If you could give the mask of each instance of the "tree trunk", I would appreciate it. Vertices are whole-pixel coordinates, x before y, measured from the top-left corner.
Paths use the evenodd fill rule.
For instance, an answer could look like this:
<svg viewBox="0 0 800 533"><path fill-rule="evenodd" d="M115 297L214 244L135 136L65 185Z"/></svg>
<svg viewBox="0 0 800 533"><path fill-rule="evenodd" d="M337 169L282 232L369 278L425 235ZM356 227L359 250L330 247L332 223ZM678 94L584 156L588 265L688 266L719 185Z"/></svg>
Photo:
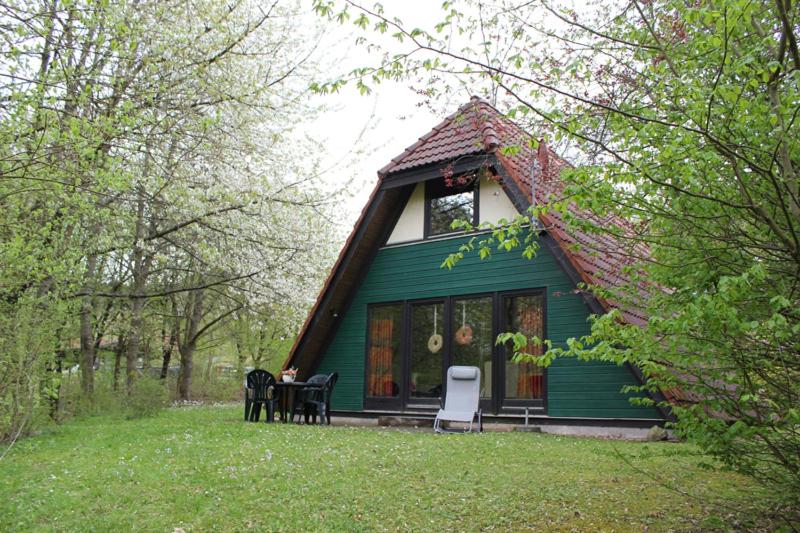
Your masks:
<svg viewBox="0 0 800 533"><path fill-rule="evenodd" d="M136 362L138 357L141 335L142 321L142 314L145 302L143 298L134 298L132 303L131 310L132 314L126 353L126 378L125 383L127 392L130 393L134 382L136 378Z"/></svg>
<svg viewBox="0 0 800 533"><path fill-rule="evenodd" d="M207 361L207 363L205 375L205 379L206 381L210 381L213 362L213 355L209 354Z"/></svg>
<svg viewBox="0 0 800 533"><path fill-rule="evenodd" d="M179 399L184 400L189 400L193 365L193 357L197 340L197 335L200 323L203 317L203 308L204 290L195 290L191 292L189 304L186 315L187 324L184 336L184 341L179 343L179 350L181 357L181 366L178 384Z"/></svg>
<svg viewBox="0 0 800 533"><path fill-rule="evenodd" d="M178 316L177 303L174 297L171 300L171 312L172 316L171 321L171 326L166 344L163 344L162 353L162 365L160 379L164 380L167 377L174 347L178 339ZM163 341L163 333L162 335L162 343Z"/></svg>
<svg viewBox="0 0 800 533"><path fill-rule="evenodd" d="M181 356L180 365L180 370L178 380L178 391L180 400L190 400L191 377L193 366L193 359L194 345L180 347L179 351Z"/></svg>
<svg viewBox="0 0 800 533"><path fill-rule="evenodd" d="M259 330L256 352L253 356L254 368L262 368L262 363L264 356L264 341L265 333L263 325Z"/></svg>
<svg viewBox="0 0 800 533"><path fill-rule="evenodd" d="M150 366L151 354L151 349L152 339L149 335L145 339L142 351L142 370L149 370Z"/></svg>
<svg viewBox="0 0 800 533"><path fill-rule="evenodd" d="M162 354L162 366L160 375L160 379L166 379L168 372L172 353L174 345L174 328L172 333L171 333L168 341L168 345L164 347Z"/></svg>
<svg viewBox="0 0 800 533"><path fill-rule="evenodd" d="M237 339L236 343L237 353L237 375L240 380L244 377L244 369L246 361L247 356L244 352L242 345L241 340Z"/></svg>
<svg viewBox="0 0 800 533"><path fill-rule="evenodd" d="M93 285L93 280L95 273L97 257L92 254L87 257L87 261L84 290L87 294L83 296L80 314L81 375L81 385L83 393L89 395L93 394L94 378L95 350L95 342L93 331L93 298L90 293Z"/></svg>
<svg viewBox="0 0 800 533"><path fill-rule="evenodd" d="M52 420L59 421L61 413L63 409L63 401L61 393L62 387L62 364L64 357L64 352L61 350L57 350L55 354L54 363L54 369L55 375L54 379L56 384L54 395L50 397L50 415Z"/></svg>
<svg viewBox="0 0 800 533"><path fill-rule="evenodd" d="M140 186L138 190L136 231L132 262L132 274L134 282L132 298L130 327L126 357L126 391L130 393L136 377L136 361L139 353L143 321L142 315L145 304L144 294L149 268L149 264L152 256L146 254L142 247L145 231L145 197L143 188Z"/></svg>
<svg viewBox="0 0 800 533"><path fill-rule="evenodd" d="M122 356L125 351L125 344L123 336L119 336L117 346L115 350L115 360L113 374L113 390L117 392L118 388L119 378L121 363Z"/></svg>

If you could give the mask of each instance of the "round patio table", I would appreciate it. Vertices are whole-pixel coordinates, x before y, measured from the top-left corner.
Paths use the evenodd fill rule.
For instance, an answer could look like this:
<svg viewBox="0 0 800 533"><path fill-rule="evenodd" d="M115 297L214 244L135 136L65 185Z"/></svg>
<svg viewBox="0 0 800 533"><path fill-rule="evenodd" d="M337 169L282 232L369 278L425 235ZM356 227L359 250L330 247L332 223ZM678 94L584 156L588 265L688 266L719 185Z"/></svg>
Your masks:
<svg viewBox="0 0 800 533"><path fill-rule="evenodd" d="M281 420L285 423L288 421L287 415L287 411L291 412L291 406L294 402L294 398L298 390L309 389L323 390L323 384L310 383L299 381L287 382L279 381L275 383L275 388L279 395L279 407Z"/></svg>

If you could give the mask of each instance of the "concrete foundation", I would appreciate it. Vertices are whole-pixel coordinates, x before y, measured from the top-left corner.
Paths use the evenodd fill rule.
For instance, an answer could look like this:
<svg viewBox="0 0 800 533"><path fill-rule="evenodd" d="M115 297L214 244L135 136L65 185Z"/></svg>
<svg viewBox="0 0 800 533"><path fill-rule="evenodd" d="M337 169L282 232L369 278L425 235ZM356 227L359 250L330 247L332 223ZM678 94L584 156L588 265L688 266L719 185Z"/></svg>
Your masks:
<svg viewBox="0 0 800 533"><path fill-rule="evenodd" d="M558 435L628 440L646 440L649 428L641 427L604 426L600 425L587 426L568 424L544 424L538 425L534 423L526 427L521 424L511 423L485 422L483 426L484 431L493 432L508 432L515 431L539 433L546 433ZM429 418L396 416L362 417L334 416L331 424L338 426L395 428L405 430L432 431L433 420Z"/></svg>

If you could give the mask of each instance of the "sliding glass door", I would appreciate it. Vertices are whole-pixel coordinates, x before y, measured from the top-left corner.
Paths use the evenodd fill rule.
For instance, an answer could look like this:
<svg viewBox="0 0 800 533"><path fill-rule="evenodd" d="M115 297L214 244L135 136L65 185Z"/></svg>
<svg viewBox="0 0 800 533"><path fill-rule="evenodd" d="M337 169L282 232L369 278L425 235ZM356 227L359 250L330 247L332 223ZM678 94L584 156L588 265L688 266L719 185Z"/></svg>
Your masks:
<svg viewBox="0 0 800 533"><path fill-rule="evenodd" d="M535 346L531 340L534 336L543 340L545 336L545 316L544 293L532 294L509 295L503 298L504 326L506 331L520 332L529 338L527 352L532 355L540 355L544 353L543 346ZM506 406L534 404L543 402L545 385L543 367L537 365L533 362L523 362L517 363L512 360L514 354L513 349L507 346L505 350L504 362L505 370L504 389L505 393L503 403Z"/></svg>
<svg viewBox="0 0 800 533"><path fill-rule="evenodd" d="M518 412L526 407L544 408L546 379L544 369L531 362L514 363L512 348L496 345L495 340L500 331L519 331L529 337L546 338L546 306L545 291L524 291L468 296L454 296L431 300L422 300L370 305L368 309L367 346L365 381L365 405L367 409L388 410L405 410L426 409L437 406L446 393L445 373L450 365L476 366L481 370L480 396L482 408L487 412ZM529 352L535 355L543 354L543 347L530 345Z"/></svg>
<svg viewBox="0 0 800 533"><path fill-rule="evenodd" d="M481 399L492 399L493 356L494 352L493 317L493 298L489 296L473 298L453 299L452 327L452 365L475 366L481 370Z"/></svg>
<svg viewBox="0 0 800 533"><path fill-rule="evenodd" d="M443 384L443 363L446 352L444 331L446 322L444 301L417 303L410 305L410 375L409 402L414 402L421 399L437 399L442 396Z"/></svg>

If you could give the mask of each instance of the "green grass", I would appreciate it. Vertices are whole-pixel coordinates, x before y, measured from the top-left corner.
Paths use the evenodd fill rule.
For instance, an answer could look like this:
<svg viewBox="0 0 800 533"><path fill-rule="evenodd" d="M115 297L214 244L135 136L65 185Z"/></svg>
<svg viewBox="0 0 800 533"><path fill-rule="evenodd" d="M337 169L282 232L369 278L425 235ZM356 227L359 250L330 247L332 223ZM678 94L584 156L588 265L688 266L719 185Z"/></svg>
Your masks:
<svg viewBox="0 0 800 533"><path fill-rule="evenodd" d="M686 445L669 443L648 444L515 433L448 435L386 429L254 424L243 423L239 406L170 409L153 418L136 420L102 417L77 420L18 443L0 463L0 530L190 530L314 530L337 531L384 530L456 531L541 529L582 530L649 530L770 527L764 523L760 493L747 480L737 475L700 468L703 458ZM666 488L662 483L678 487L691 496Z"/></svg>

